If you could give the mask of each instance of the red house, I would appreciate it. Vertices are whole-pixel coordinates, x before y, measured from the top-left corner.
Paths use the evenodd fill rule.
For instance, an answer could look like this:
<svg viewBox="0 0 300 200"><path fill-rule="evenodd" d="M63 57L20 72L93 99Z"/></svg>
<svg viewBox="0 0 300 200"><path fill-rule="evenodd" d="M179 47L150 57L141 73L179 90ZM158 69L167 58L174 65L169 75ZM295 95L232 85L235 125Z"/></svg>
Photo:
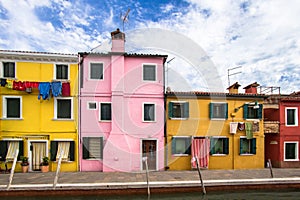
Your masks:
<svg viewBox="0 0 300 200"><path fill-rule="evenodd" d="M272 95L267 99L265 100L264 107L264 115L265 149L265 157L266 161L270 159L273 167L286 168L299 168L300 166L299 156L300 130L299 121L300 99L300 92L296 93L293 93L289 95Z"/></svg>

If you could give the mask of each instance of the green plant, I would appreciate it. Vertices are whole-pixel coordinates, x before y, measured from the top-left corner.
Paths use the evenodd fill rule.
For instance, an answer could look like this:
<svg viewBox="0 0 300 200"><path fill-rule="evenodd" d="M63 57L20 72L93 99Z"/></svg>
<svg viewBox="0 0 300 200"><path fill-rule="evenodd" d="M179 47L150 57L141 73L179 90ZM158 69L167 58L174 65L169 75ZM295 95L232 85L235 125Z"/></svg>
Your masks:
<svg viewBox="0 0 300 200"><path fill-rule="evenodd" d="M42 162L41 162L40 166L48 166L49 164L49 157L46 156L42 158Z"/></svg>
<svg viewBox="0 0 300 200"><path fill-rule="evenodd" d="M22 162L21 161L21 166L28 166L29 165L28 158L29 157L23 156L20 157Z"/></svg>

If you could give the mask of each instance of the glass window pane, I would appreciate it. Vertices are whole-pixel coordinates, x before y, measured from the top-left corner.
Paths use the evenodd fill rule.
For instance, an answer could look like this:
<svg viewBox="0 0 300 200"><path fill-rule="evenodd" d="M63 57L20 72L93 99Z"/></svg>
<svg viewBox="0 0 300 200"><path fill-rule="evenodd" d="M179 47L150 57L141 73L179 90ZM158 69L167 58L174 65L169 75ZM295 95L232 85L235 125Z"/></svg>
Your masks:
<svg viewBox="0 0 300 200"><path fill-rule="evenodd" d="M153 104L144 104L144 121L154 121L155 119L155 105Z"/></svg>
<svg viewBox="0 0 300 200"><path fill-rule="evenodd" d="M96 104L95 102L89 102L88 104L88 108L92 110L93 110L97 109Z"/></svg>
<svg viewBox="0 0 300 200"><path fill-rule="evenodd" d="M241 146L242 144L241 150L241 154L249 154L250 152L250 140L243 138L241 140Z"/></svg>
<svg viewBox="0 0 300 200"><path fill-rule="evenodd" d="M7 116L5 117L10 118L20 118L20 98L8 98L6 99L7 103Z"/></svg>
<svg viewBox="0 0 300 200"><path fill-rule="evenodd" d="M98 138L94 137L90 137L89 140L89 158L100 159L102 159L101 152L103 147L101 145L101 139L99 136Z"/></svg>
<svg viewBox="0 0 300 200"><path fill-rule="evenodd" d="M143 68L143 80L151 81L155 81L156 79L156 66L152 65L144 65Z"/></svg>
<svg viewBox="0 0 300 200"><path fill-rule="evenodd" d="M56 79L68 79L68 65L56 65Z"/></svg>
<svg viewBox="0 0 300 200"><path fill-rule="evenodd" d="M221 138L217 138L219 139L214 139L216 140L214 148L215 148L215 153L218 154L223 154L224 152L223 143L223 139Z"/></svg>
<svg viewBox="0 0 300 200"><path fill-rule="evenodd" d="M15 76L15 63L11 62L4 62L3 64L4 70L3 68L4 76L5 77L9 77L14 78Z"/></svg>
<svg viewBox="0 0 300 200"><path fill-rule="evenodd" d="M295 125L295 109L287 109L287 125Z"/></svg>
<svg viewBox="0 0 300 200"><path fill-rule="evenodd" d="M66 118L71 119L71 100L69 99L58 99L57 102L57 118Z"/></svg>
<svg viewBox="0 0 300 200"><path fill-rule="evenodd" d="M101 115L101 120L111 120L111 104L109 103L101 103L101 111L100 109Z"/></svg>
<svg viewBox="0 0 300 200"><path fill-rule="evenodd" d="M99 79L99 80L103 79L103 64L99 63L91 63L90 66L90 79Z"/></svg>
<svg viewBox="0 0 300 200"><path fill-rule="evenodd" d="M286 146L285 151L285 158L288 159L296 159L296 143L286 143L285 146Z"/></svg>

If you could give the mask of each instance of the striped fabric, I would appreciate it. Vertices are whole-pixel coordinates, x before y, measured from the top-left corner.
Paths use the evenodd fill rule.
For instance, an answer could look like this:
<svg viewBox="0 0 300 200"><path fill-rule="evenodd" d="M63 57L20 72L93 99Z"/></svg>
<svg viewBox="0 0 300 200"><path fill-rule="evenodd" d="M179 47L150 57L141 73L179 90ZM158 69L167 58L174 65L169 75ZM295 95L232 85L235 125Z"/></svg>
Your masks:
<svg viewBox="0 0 300 200"><path fill-rule="evenodd" d="M199 166L201 168L208 168L209 161L210 143L209 139L207 138L193 138L191 147L192 149L191 156L192 154L192 160L191 162L192 168L197 168L196 159L198 160Z"/></svg>

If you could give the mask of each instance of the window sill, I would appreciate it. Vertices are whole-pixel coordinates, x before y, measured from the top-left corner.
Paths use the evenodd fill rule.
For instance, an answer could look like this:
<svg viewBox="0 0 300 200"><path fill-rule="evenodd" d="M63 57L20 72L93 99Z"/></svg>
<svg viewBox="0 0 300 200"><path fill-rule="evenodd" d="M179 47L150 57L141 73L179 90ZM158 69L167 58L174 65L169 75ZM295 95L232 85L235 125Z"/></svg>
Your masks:
<svg viewBox="0 0 300 200"><path fill-rule="evenodd" d="M191 155L188 154L172 154L172 156L179 157L186 157Z"/></svg>
<svg viewBox="0 0 300 200"><path fill-rule="evenodd" d="M218 157L223 156L227 156L229 154L213 154L210 156L214 156Z"/></svg>
<svg viewBox="0 0 300 200"><path fill-rule="evenodd" d="M224 121L228 119L224 118L212 118L209 120L216 121Z"/></svg>
<svg viewBox="0 0 300 200"><path fill-rule="evenodd" d="M245 154L240 154L240 156L252 156L256 154L247 153Z"/></svg>
<svg viewBox="0 0 300 200"><path fill-rule="evenodd" d="M146 123L156 123L156 121L144 121L144 120L141 122Z"/></svg>
<svg viewBox="0 0 300 200"><path fill-rule="evenodd" d="M69 119L65 118L59 119L61 118L54 118L51 120L56 121L74 121L74 119Z"/></svg>
<svg viewBox="0 0 300 200"><path fill-rule="evenodd" d="M188 118L168 118L171 120L188 120Z"/></svg>
<svg viewBox="0 0 300 200"><path fill-rule="evenodd" d="M62 159L61 163L72 163L76 161L63 161ZM58 163L58 161L57 161L53 161L51 162Z"/></svg>
<svg viewBox="0 0 300 200"><path fill-rule="evenodd" d="M99 120L99 122L111 123L110 122L112 121L110 120Z"/></svg>
<svg viewBox="0 0 300 200"><path fill-rule="evenodd" d="M83 159L83 160L94 161L102 161L102 159L88 158L87 159Z"/></svg>
<svg viewBox="0 0 300 200"><path fill-rule="evenodd" d="M295 162L299 161L299 159L284 159L284 162Z"/></svg>
<svg viewBox="0 0 300 200"><path fill-rule="evenodd" d="M1 118L1 120L25 120L22 118Z"/></svg>

